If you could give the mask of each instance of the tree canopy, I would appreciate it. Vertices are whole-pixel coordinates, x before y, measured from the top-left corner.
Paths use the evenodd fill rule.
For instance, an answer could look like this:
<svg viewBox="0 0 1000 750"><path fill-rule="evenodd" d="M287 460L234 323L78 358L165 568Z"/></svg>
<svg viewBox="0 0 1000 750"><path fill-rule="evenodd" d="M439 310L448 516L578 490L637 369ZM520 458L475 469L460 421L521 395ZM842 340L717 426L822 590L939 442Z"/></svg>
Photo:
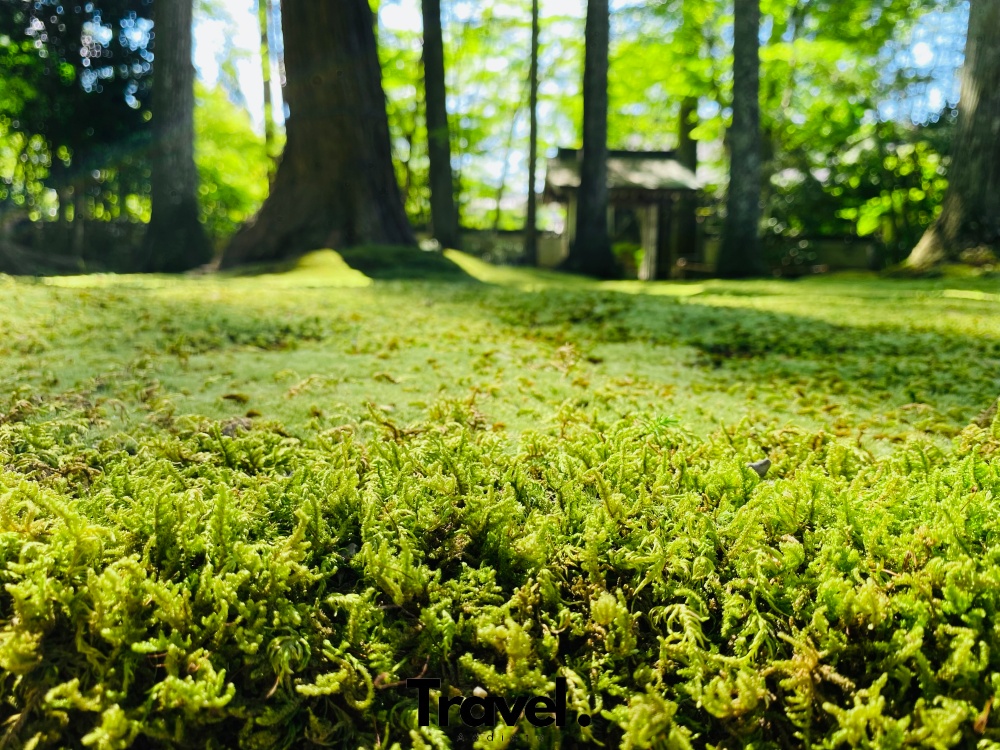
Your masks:
<svg viewBox="0 0 1000 750"><path fill-rule="evenodd" d="M903 260L941 211L948 180L967 12L960 0L860 0L795 2L760 0L760 234L763 266L779 270L816 261L811 244L826 239L866 243L872 267L882 268ZM144 0L119 0L75 6L17 1L0 4L0 212L37 221L84 219L147 221L150 213L149 140L155 113L149 98L155 69L150 38L152 11ZM705 187L696 201L678 197L676 214L662 229L678 235L675 252L690 259L705 256L724 224L733 131L733 4L698 0L665 0L651 4L621 0L610 5L607 148L677 150L680 160L698 169ZM458 218L463 230L521 230L526 220L530 106L531 0L490 0L474 5L442 0L440 14L450 160ZM393 170L407 218L416 231L432 231L431 182L420 4L412 0L372 3ZM578 148L583 139L584 3L540 4L537 116L538 169L535 189L541 191L546 159L556 147ZM200 173L199 202L217 248L262 201L261 187L246 185L246 173L236 170L220 192L221 171L199 155ZM218 51L232 115L217 122L237 122L236 109L245 107L246 73L236 74L239 58L268 48L278 82L283 80L288 14L262 3L265 45L241 52L229 41ZM242 140L255 143L266 130L274 153L284 143L282 112L271 106L268 119L244 120ZM540 203L538 229L562 231L569 218L557 205ZM611 238L621 261L628 242L628 215L621 215ZM203 2L195 9L202 19L224 15L220 6Z"/></svg>

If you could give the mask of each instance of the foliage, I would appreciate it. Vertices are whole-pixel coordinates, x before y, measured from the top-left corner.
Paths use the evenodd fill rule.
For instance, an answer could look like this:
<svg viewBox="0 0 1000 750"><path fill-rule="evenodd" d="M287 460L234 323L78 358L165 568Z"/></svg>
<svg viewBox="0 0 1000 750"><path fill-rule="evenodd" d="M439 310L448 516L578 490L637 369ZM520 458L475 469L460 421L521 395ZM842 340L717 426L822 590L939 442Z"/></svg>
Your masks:
<svg viewBox="0 0 1000 750"><path fill-rule="evenodd" d="M880 242L884 262L897 261L935 214L944 184L942 157L949 148L949 101L921 116L944 124L911 128L904 105L930 86L930 74L900 53L912 46L911 32L928 13L961 15L955 1L855 0L794 3L763 1L762 113L766 142L765 234L785 247L804 238L858 234ZM76 215L61 204L82 193L80 208L91 219L140 221L148 216L147 128L150 62L147 5L138 0L117 0L81 5L16 0L0 4L0 102L0 205L36 220ZM697 138L710 184L707 213L715 213L724 188L726 131L731 97L731 10L724 4L699 0L614 4L609 127L611 147L667 149L676 146L678 106L686 96L699 99ZM463 224L475 228L519 229L522 224L527 138L526 96L530 0L443 4L455 168ZM382 24L377 31L396 167L409 219L420 228L429 218L420 31ZM540 153L580 143L583 2L554 14L542 7ZM217 151L203 126L201 138L205 217L215 238L224 239L258 202L265 182L256 180L256 156L246 171ZM222 85L236 105L243 106L235 70L241 53L229 42L218 51ZM223 5L206 0L199 4L201 16L233 23ZM255 156L250 135L227 114L225 128ZM933 46L942 61L956 37L943 31ZM935 81L945 90L951 61L935 72Z"/></svg>
<svg viewBox="0 0 1000 750"><path fill-rule="evenodd" d="M102 3L85 7L44 3L35 8L18 2L4 4L0 10L0 68L9 73L0 77L0 169L5 178L0 184L0 199L19 209L28 209L29 219L53 218L66 209L46 193L49 187L64 189L70 183L86 194L84 219L149 221L148 166L146 161L149 79L148 22L135 2ZM203 220L216 242L222 242L257 209L267 192L267 172L261 139L254 133L248 115L219 91L199 91L196 111L197 147ZM225 71L231 72L235 54L224 49ZM90 41L84 49L72 41L82 36ZM208 8L218 16L220 8ZM62 77L53 74L55 64Z"/></svg>
<svg viewBox="0 0 1000 750"><path fill-rule="evenodd" d="M948 150L947 130L912 129L904 104L926 92L931 80L927 70L903 61L915 27L928 12L958 13L952 0L930 3L900 0L794 3L777 0L762 2L762 112L767 176L765 230L785 242L807 236L845 236L878 222L887 261L895 258L929 222L940 195L939 156ZM620 2L612 14L609 140L611 148L668 149L676 146L680 102L687 96L699 100L697 137L711 188L717 199L724 187L726 131L731 115L731 7L706 0L672 0L654 3ZM445 30L456 171L460 177L464 224L473 227L519 228L527 143L525 88L529 2L479 3L475 14L464 4L445 5ZM412 219L422 225L427 218L419 33L380 29L380 46L399 170ZM564 16L542 15L540 149L579 145L580 133L583 4ZM914 146L915 169L904 174L886 164L886 151ZM944 64L934 79L945 90L949 72ZM942 61L949 50L943 36L934 45ZM923 119L947 116L947 101L941 113L923 113ZM864 219L845 217L863 209ZM506 196L496 217L497 198Z"/></svg>
<svg viewBox="0 0 1000 750"><path fill-rule="evenodd" d="M499 229L514 228L503 222L503 195L524 193L523 186L509 184L511 163L515 156L522 156L527 140L527 116L530 37L530 4L521 0L515 4L496 3L476 8L479 12L452 19L452 47L450 55L446 52L446 73L449 90L455 98L454 155L462 191L460 197L461 211L465 224L473 228L491 228L500 217ZM523 50L523 54L512 54L512 50Z"/></svg>
<svg viewBox="0 0 1000 750"><path fill-rule="evenodd" d="M108 183L117 183L109 202L123 201L136 177L133 156L147 143L149 111L146 105L150 88L151 54L148 50L150 23L143 0L111 0L80 5L18 0L0 4L0 67L4 81L0 86L0 135L9 145L21 144L23 159L33 167L3 177L14 190L0 196L20 206L39 207L35 183L42 182L49 188L83 190L98 208L109 206ZM21 135L10 141L9 134Z"/></svg>
<svg viewBox="0 0 1000 750"><path fill-rule="evenodd" d="M990 708L1000 688L997 633L1000 424L964 427L997 386L996 300L987 280L896 283L844 279L692 285L593 284L539 272L485 268L469 257L448 253L478 284L380 282L361 289L327 256L310 260L312 272L220 279L93 277L34 284L1 278L5 400L0 405L0 681L7 747L119 747L464 746L453 729L416 728L416 695L395 683L425 673L468 695L478 686L498 695L547 692L557 674L568 678L570 723L561 736L522 724L503 740L512 748L599 741L620 747L961 747L1000 742ZM720 425L704 417L729 399L737 406ZM766 455L774 465L763 479L745 465ZM579 711L594 715L587 729L571 721Z"/></svg>
<svg viewBox="0 0 1000 750"><path fill-rule="evenodd" d="M199 173L199 198L202 208L202 219L210 236L216 244L222 243L236 231L242 223L252 217L268 193L268 157L263 137L254 132L247 112L232 103L221 88L207 90L198 85L195 113L195 155Z"/></svg>
<svg viewBox="0 0 1000 750"><path fill-rule="evenodd" d="M415 32L399 31L380 28L378 38L383 87L385 91L387 112L393 144L393 156L405 209L410 220L417 227L427 227L430 221L429 162L427 152L427 139L424 109L420 35Z"/></svg>
<svg viewBox="0 0 1000 750"><path fill-rule="evenodd" d="M861 174L837 176L841 183L856 189L866 178L872 187L868 190L875 193L855 209L849 205L865 194L859 190L852 201L843 201L849 207L841 208L839 216L855 221L855 231L860 236L876 234L887 251L889 263L897 263L905 258L938 213L947 183L941 158L927 139L908 141L901 139L895 142L881 143L870 149L871 141L846 155L843 161L849 164L856 157L855 164ZM831 192L836 197L841 191L835 187Z"/></svg>
<svg viewBox="0 0 1000 750"><path fill-rule="evenodd" d="M511 3L480 3L472 10L459 4L443 4L443 22L446 50L446 70L453 157L463 226L492 229L499 218L499 229L520 228L523 222L524 160L528 136L528 51L530 47L530 0ZM423 227L429 220L429 199L420 33L381 26L379 30L379 47L397 170L411 221ZM582 66L582 17L555 15L545 17L540 64L540 110L545 127L540 135L539 155L556 146L575 142L579 137L581 103L579 95ZM498 199L502 202L499 217L496 212Z"/></svg>

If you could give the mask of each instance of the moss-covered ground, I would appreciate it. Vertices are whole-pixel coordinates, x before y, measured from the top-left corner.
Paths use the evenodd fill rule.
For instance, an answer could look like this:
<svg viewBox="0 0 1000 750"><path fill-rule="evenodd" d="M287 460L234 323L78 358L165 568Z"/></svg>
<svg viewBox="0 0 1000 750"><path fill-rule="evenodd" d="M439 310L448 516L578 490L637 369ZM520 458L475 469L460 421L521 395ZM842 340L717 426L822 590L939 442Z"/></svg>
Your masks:
<svg viewBox="0 0 1000 750"><path fill-rule="evenodd" d="M537 729L526 721L478 739L479 746L768 747L998 747L1000 728L990 712L1000 687L1000 424L969 425L1000 391L1000 283L995 276L902 281L859 275L780 281L655 283L595 282L529 269L493 268L463 254L401 256L318 252L284 267L190 278L105 276L0 281L0 747L470 747L478 730L416 726L416 694L399 683L411 676L441 677L446 694L544 695L558 675L568 678L571 722L564 728ZM767 456L773 465L762 479L747 464Z"/></svg>

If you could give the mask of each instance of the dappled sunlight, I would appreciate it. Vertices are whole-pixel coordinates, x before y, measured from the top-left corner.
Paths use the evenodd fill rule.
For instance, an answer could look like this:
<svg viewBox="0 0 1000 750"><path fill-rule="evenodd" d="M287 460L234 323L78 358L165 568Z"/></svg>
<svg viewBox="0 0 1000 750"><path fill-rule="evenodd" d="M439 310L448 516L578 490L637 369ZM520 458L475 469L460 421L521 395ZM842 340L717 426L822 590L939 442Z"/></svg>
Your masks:
<svg viewBox="0 0 1000 750"><path fill-rule="evenodd" d="M990 294L985 292L972 290L947 289L942 292L942 296L946 298L959 299L963 299L979 301L1000 302L1000 294Z"/></svg>
<svg viewBox="0 0 1000 750"><path fill-rule="evenodd" d="M472 616L489 625L500 605L518 614L543 578L554 593L528 603L554 622L567 605L609 623L641 624L624 635L643 639L627 666L654 661L663 636L629 615L612 585L575 604L587 533L601 534L597 562L648 612L677 596L776 613L770 599L742 595L747 571L771 559L754 589L782 597L773 622L754 616L736 641L718 636L725 612L706 609L703 636L687 646L699 660L734 653L759 673L775 660L752 641L765 632L782 648L785 626L819 639L849 626L817 619L843 598L866 605L884 622L857 648L883 648L896 628L885 607L912 613L911 588L893 586L896 575L920 576L921 590L933 590L926 539L956 532L975 551L992 532L999 431L967 426L995 390L1000 344L971 324L976 310L983 327L998 320L990 294L959 283L813 280L806 282L597 282L527 269L490 267L456 252L445 257L470 281L414 279L370 279L349 266L350 256L322 249L280 268L187 277L78 276L46 282L2 277L0 400L0 488L18 503L8 517L14 554L50 554L55 561L40 579L74 592L75 608L35 642L75 655L74 633L105 647L93 619L95 596L118 601L116 571L148 576L129 589L162 597L102 611L125 612L133 632L158 648L152 617L204 580L220 582L207 606L275 608L265 563L314 575L315 592L290 579L279 600L288 612L313 611L313 601L366 603L390 628L374 630L402 676L418 673L441 646L407 610L462 613L444 593L457 590ZM257 680L242 636L225 617L193 619L183 613L177 627L209 633L226 664L244 665L220 682L250 704L275 683L271 672ZM293 626L255 621L268 642L321 644L330 633L304 616ZM852 555L854 568L816 566L825 577L803 574L803 537L812 556ZM398 261L442 262L441 255L385 251L379 274ZM454 649L473 655L483 627L455 631ZM993 565L951 546L946 564ZM303 659L300 682L328 672L327 662ZM403 540L420 554L407 559L374 540ZM78 586L76 551L101 585ZM615 670L620 665L601 636L591 651ZM150 682L161 677L141 654L135 667ZM747 464L766 456L772 465L763 478ZM35 620L23 619L6 629L42 632ZM949 513L957 491L963 503L957 526ZM217 559L243 573L218 575ZM845 660L839 668L856 678L861 671ZM145 693L132 691L127 699L142 707ZM691 581L697 565L713 578ZM939 596L927 611L945 613ZM892 571L882 584L871 570ZM811 317L826 308L829 322Z"/></svg>
<svg viewBox="0 0 1000 750"><path fill-rule="evenodd" d="M261 283L271 287L299 287L308 288L331 287L345 288L370 286L373 280L347 264L341 254L331 249L319 249L303 255L292 262L264 270L252 277L254 284ZM237 275L231 275L233 279L248 278L245 271Z"/></svg>
<svg viewBox="0 0 1000 750"><path fill-rule="evenodd" d="M580 288L595 284L590 279L543 269L518 266L496 266L463 252L456 250L445 250L443 254L471 276L484 283L506 286L524 291L541 291L552 288Z"/></svg>
<svg viewBox="0 0 1000 750"><path fill-rule="evenodd" d="M703 283L679 282L597 281L583 276L524 266L496 266L457 250L446 250L444 254L471 276L482 282L529 292L543 292L550 289L585 289L657 296L685 297L700 294L707 288Z"/></svg>
<svg viewBox="0 0 1000 750"><path fill-rule="evenodd" d="M372 282L366 275L348 265L340 254L331 249L322 249L305 254L294 261L216 274L195 274L184 277L169 275L143 274L110 274L106 273L43 277L39 280L47 286L86 289L110 288L169 289L195 284L203 287L217 285L221 282L236 287L250 280L254 286L263 285L274 288L355 288L371 286Z"/></svg>
<svg viewBox="0 0 1000 750"><path fill-rule="evenodd" d="M708 285L700 283L682 282L648 282L627 280L629 281L600 282L597 287L603 291L607 291L654 296L681 297L691 297L699 295L707 291Z"/></svg>
<svg viewBox="0 0 1000 750"><path fill-rule="evenodd" d="M878 326L954 331L959 328L969 333L982 333L992 338L1000 338L1000 330L996 330L994 303L1000 301L1000 296L980 289L995 288L995 283L987 277L950 278L945 281L927 280L912 283L883 279L870 272L849 272L793 281L779 280L724 281L712 280L701 282L675 281L642 282L634 280L598 281L580 276L527 267L495 266L459 251L449 250L444 254L471 276L484 283L531 293L587 290L618 293L641 297L688 299L694 304L718 308L740 308L786 314L841 326L846 325L863 328ZM938 309L942 298L954 301L945 315L928 314L921 319L920 310ZM876 315L872 306L880 301L899 303L879 307ZM970 288L941 289L943 283Z"/></svg>
<svg viewBox="0 0 1000 750"><path fill-rule="evenodd" d="M104 288L130 287L145 289L163 289L177 286L182 280L177 276L149 274L126 274L99 273L68 276L53 276L40 278L40 282L47 286L66 288L93 289Z"/></svg>

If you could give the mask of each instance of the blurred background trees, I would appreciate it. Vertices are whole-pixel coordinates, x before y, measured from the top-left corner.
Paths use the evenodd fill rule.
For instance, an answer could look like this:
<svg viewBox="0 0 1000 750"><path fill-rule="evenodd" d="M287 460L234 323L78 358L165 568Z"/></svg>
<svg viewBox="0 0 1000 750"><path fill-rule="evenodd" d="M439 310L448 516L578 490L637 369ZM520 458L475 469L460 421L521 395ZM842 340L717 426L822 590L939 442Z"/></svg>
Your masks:
<svg viewBox="0 0 1000 750"><path fill-rule="evenodd" d="M198 180L194 157L194 68L192 60L192 40L193 0L172 0L153 5L154 26L158 31L158 38L153 47L157 65L152 88L153 110L150 158L150 183L151 217L144 237L139 268L145 271L182 272L212 261L212 250L199 217L199 208L197 200Z"/></svg>
<svg viewBox="0 0 1000 750"><path fill-rule="evenodd" d="M928 229L907 261L912 267L926 267L942 260L961 260L964 253L983 253L1000 244L1000 4L989 0L971 0L960 105L948 186L940 215Z"/></svg>
<svg viewBox="0 0 1000 750"><path fill-rule="evenodd" d="M114 219L121 217L148 218L148 164L143 157L150 143L151 23L143 0L121 0L104 3L101 8L6 0L0 4L0 182L0 223L9 230L11 223L26 218L63 223L65 230L58 234L67 254L79 256L85 251L82 217ZM146 194L145 205L127 198Z"/></svg>
<svg viewBox="0 0 1000 750"><path fill-rule="evenodd" d="M954 138L969 3L960 0L759 0L760 153L759 240L764 265L785 272L823 262L818 246L825 242L864 245L869 265L879 269L903 261L942 211ZM79 5L5 0L0 3L0 242L6 257L45 256L61 268L136 268L135 242L151 216L151 137L157 109L149 94L155 78L154 1L110 0ZM537 190L541 191L547 156L558 146L578 148L583 140L583 87L586 3L581 0L539 0L537 109L531 105L532 0L440 0L441 44L454 211L464 231L522 231L526 222L532 111L537 112ZM607 148L675 150L680 162L697 168L706 188L698 199L681 202L672 230L691 251L717 241L725 221L733 138L733 4L704 0L615 1L609 5ZM195 42L214 24L236 29L248 16L255 38L242 46L228 31L214 53L217 76L195 88L195 147L200 218L217 252L260 206L268 192L269 155L282 152L288 97L284 95L284 37L290 29L281 4L263 0L200 0L195 7ZM371 2L395 178L406 215L417 232L433 231L423 11L419 0ZM545 202L538 204L537 225L542 232L562 229L566 217ZM271 76L269 115L260 93ZM996 163L977 150L976 165Z"/></svg>

